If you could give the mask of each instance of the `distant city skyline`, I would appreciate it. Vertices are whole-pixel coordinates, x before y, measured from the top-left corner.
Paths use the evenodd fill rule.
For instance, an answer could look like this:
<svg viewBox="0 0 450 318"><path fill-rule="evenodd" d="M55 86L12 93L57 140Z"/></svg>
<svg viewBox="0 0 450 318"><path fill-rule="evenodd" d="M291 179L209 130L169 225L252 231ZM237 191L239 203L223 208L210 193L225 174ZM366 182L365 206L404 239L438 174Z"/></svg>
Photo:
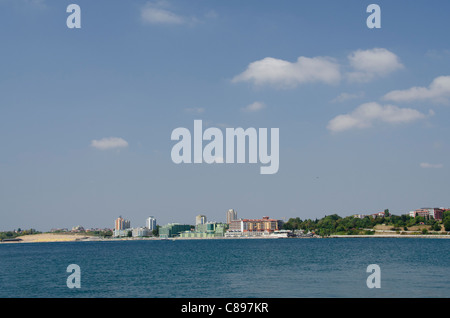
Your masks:
<svg viewBox="0 0 450 318"><path fill-rule="evenodd" d="M123 217L122 215L115 219L114 220L114 226L86 227L87 230L96 229L127 230L146 228L151 231L156 229L159 226L164 226L170 224L179 224L195 226L203 224L216 223L230 224L234 221L240 221L244 220L249 221L257 221L265 219L269 219L269 216L261 216L257 218L252 218L245 216L237 218L237 211L230 209L225 212L225 220L207 220L207 215L199 214L192 218L192 220L185 222L180 222L176 220L172 220L165 223L159 223L155 217L151 216L145 219L145 225L143 225L141 221L134 224L128 219ZM373 217L386 217L386 210L389 216L394 215L406 215L411 217L422 216L430 216L437 220L442 220L443 211L450 210L450 207L421 207L404 213L398 214L393 214L387 209L375 212L374 211L363 214L359 213L355 213L348 215L338 215L341 217L345 217L352 216L356 218ZM286 222L290 219L296 219L298 216L281 217L278 221ZM68 231L69 228L65 227L56 227L49 230L64 230ZM72 231L80 227L84 230L83 225L79 225L75 226L72 226ZM31 228L39 231L42 229ZM327 215L321 217L317 217L318 220ZM12 231L17 229L8 229ZM308 218L312 220L316 218ZM271 221L275 221L274 219L270 219Z"/></svg>
<svg viewBox="0 0 450 318"><path fill-rule="evenodd" d="M431 5L429 1L375 1L381 7L381 29L369 29L366 24L368 4L357 0L283 1L265 0L233 1L172 0L158 1L74 1L81 9L81 28L67 28L67 2L56 1L0 0L0 38L3 44L0 80L0 231L33 228L44 231L81 225L85 228L112 227L114 219L121 215L143 227L148 216L154 216L159 224L195 222L195 215L203 214L211 221L226 221L226 210L233 209L243 216L256 219L266 215L276 219L295 217L313 219L335 214L343 216L375 213L389 209L392 214L401 215L422 207L449 207L450 153L450 49L448 40L450 1ZM176 141L170 138L174 128L185 127L193 132L195 120L201 121L204 128L279 128L279 153L276 174L260 174L261 164L227 162L175 164L170 155Z"/></svg>

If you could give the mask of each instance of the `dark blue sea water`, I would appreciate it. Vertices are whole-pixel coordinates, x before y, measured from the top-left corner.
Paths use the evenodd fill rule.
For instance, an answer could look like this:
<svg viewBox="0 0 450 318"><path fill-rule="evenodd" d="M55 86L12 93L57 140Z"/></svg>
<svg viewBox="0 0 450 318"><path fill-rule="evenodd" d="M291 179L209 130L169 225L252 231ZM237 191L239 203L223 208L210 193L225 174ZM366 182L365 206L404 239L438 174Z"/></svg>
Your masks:
<svg viewBox="0 0 450 318"><path fill-rule="evenodd" d="M334 239L271 239L169 240L78 242L0 244L0 297L89 297L106 298L113 297L128 298L132 297L209 298L241 298L266 297L270 298L325 297L393 297L420 298L424 297L445 298L450 297L449 283L450 240L442 239L374 238L338 238ZM78 264L81 270L81 288L68 289L66 282L68 275L66 269L69 264ZM366 271L368 264L378 264L381 270L381 288L368 288L366 282L369 275Z"/></svg>

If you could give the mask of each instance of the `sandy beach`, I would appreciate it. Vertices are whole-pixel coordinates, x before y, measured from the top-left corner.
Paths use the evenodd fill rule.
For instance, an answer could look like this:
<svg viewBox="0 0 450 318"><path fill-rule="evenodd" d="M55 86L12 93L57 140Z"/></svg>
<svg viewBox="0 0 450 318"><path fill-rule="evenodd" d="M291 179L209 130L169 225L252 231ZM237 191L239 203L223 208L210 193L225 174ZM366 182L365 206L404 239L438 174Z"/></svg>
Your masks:
<svg viewBox="0 0 450 318"><path fill-rule="evenodd" d="M88 236L81 234L70 234L48 233L43 233L41 234L35 234L20 236L16 238L21 240L20 241L2 242L3 243L12 243L10 244L19 243L23 243L44 242L56 242L73 241L77 241L85 239L89 238L88 237Z"/></svg>

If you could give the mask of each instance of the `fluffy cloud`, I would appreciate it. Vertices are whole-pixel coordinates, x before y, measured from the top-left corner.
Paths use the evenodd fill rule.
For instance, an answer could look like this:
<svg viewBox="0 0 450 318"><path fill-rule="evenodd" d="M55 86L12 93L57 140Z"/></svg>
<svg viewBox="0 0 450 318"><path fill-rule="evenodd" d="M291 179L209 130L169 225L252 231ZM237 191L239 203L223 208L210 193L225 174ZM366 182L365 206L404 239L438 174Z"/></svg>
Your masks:
<svg viewBox="0 0 450 318"><path fill-rule="evenodd" d="M264 103L256 101L256 102L253 103L246 106L247 107L242 108L242 111L247 112L257 112L265 108L266 107Z"/></svg>
<svg viewBox="0 0 450 318"><path fill-rule="evenodd" d="M144 6L142 7L141 12L141 18L143 22L153 24L159 24L174 25L186 23L188 21L183 17L178 15L170 11L166 8L167 4L165 2L161 2L155 3L149 2Z"/></svg>
<svg viewBox="0 0 450 318"><path fill-rule="evenodd" d="M124 148L128 146L128 142L121 138L115 137L108 137L110 138L105 138L98 140L92 140L91 142L91 146L97 149L101 150L105 150L119 148Z"/></svg>
<svg viewBox="0 0 450 318"><path fill-rule="evenodd" d="M300 56L295 62L291 62L280 59L269 57L250 63L245 71L233 78L232 82L251 82L257 85L267 84L276 86L280 88L293 88L300 84L318 82L329 84L334 84L339 82L342 76L339 63L335 59L328 57L315 57L311 58ZM349 80L355 82L367 82L375 78L387 76L389 74L404 67L400 62L398 56L384 48L376 48L367 50L359 50L355 51L348 56L350 70L346 75Z"/></svg>
<svg viewBox="0 0 450 318"><path fill-rule="evenodd" d="M404 90L395 90L388 93L382 99L393 101L400 102L407 102L425 100L429 100L437 102L448 102L450 95L450 76L441 76L436 78L435 78L429 86L430 87L414 87Z"/></svg>
<svg viewBox="0 0 450 318"><path fill-rule="evenodd" d="M291 62L270 57L250 63L245 71L233 78L232 82L244 82L242 81L252 82L256 85L262 85L266 84L273 85L280 88L292 88L299 84L314 82L320 82L328 84L338 83L341 77L338 64L332 59L325 57L316 57L312 58L304 57L299 57L296 62Z"/></svg>
<svg viewBox="0 0 450 318"><path fill-rule="evenodd" d="M374 122L381 122L394 124L397 123L406 123L427 117L425 115L416 110L408 108L402 108L392 105L381 105L375 102L362 104L349 114L339 115L329 121L327 128L332 132L341 132L347 130L368 128L372 126Z"/></svg>
<svg viewBox="0 0 450 318"><path fill-rule="evenodd" d="M382 77L387 75L392 72L403 68L403 66L396 55L388 50L383 48L373 48L375 49L363 50L357 50L348 56L349 62L354 71L347 74L349 80L357 82L367 82L377 77Z"/></svg>
<svg viewBox="0 0 450 318"><path fill-rule="evenodd" d="M422 168L435 168L440 169L438 168L443 168L443 164L435 164L425 163L421 163L420 166Z"/></svg>

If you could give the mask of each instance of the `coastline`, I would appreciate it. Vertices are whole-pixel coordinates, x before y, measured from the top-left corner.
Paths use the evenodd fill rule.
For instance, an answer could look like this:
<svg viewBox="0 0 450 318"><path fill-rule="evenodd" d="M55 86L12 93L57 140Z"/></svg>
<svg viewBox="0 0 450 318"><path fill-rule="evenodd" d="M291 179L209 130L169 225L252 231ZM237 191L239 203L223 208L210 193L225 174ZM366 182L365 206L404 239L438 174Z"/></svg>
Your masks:
<svg viewBox="0 0 450 318"><path fill-rule="evenodd" d="M163 239L156 237L113 238L105 238L94 236L90 236L79 234L63 234L42 233L38 234L20 236L16 238L21 240L4 241L0 243L10 244L25 243L36 243L59 242L71 242L104 241L132 241L155 240L159 241L162 240L166 241L189 240L211 240L222 239L226 240L239 239L309 239L322 238L317 236L313 237L276 237L266 236L244 237L221 237L199 238L186 238L178 237ZM450 239L450 235L430 234L426 235L422 234L406 234L379 233L371 235L331 235L323 238L400 238L410 238L433 239Z"/></svg>
<svg viewBox="0 0 450 318"><path fill-rule="evenodd" d="M431 239L435 238L440 239L450 239L450 235L439 235L431 234L427 235L421 234L378 234L374 235L331 235L328 237L333 238L426 238Z"/></svg>

